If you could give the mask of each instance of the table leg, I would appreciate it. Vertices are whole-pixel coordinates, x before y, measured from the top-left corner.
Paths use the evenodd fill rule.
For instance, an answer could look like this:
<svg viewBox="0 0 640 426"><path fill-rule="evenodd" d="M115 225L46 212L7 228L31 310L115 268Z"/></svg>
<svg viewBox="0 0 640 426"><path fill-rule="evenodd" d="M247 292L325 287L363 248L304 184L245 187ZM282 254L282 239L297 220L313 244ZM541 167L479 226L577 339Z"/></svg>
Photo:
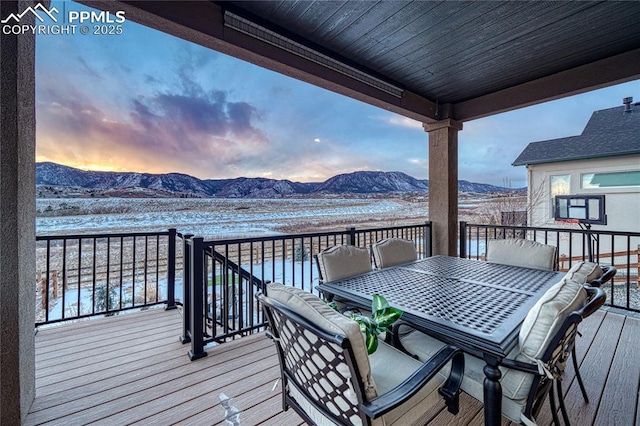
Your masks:
<svg viewBox="0 0 640 426"><path fill-rule="evenodd" d="M484 410L485 426L498 426L501 424L502 410L502 389L499 381L501 377L501 372L498 367L498 361L494 359L490 360L485 360L487 363L483 370L485 374L484 385Z"/></svg>

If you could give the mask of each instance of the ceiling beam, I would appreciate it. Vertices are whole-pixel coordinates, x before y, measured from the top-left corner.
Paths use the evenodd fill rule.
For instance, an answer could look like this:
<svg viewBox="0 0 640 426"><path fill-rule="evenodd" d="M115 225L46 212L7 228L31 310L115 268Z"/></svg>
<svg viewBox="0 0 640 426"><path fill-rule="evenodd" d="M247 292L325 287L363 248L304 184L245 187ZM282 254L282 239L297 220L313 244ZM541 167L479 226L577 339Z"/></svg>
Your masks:
<svg viewBox="0 0 640 426"><path fill-rule="evenodd" d="M403 90L400 98L350 76L332 69L224 25L224 10L213 2L203 0L183 2L175 1L136 1L80 0L79 2L92 7L113 12L124 9L127 19L254 64L387 110L423 122L431 122L437 119L437 104L408 90Z"/></svg>
<svg viewBox="0 0 640 426"><path fill-rule="evenodd" d="M484 117L585 92L622 83L640 78L640 49L636 49L624 53L531 81L496 92L454 104L452 117L460 121L467 121Z"/></svg>

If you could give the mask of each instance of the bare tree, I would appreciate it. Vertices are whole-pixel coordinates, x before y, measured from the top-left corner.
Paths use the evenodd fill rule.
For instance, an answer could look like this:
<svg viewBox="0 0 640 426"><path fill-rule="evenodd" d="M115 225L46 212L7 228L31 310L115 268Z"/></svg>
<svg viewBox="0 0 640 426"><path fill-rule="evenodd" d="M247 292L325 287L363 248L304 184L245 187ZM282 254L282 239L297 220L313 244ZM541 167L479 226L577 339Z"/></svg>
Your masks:
<svg viewBox="0 0 640 426"><path fill-rule="evenodd" d="M496 194L476 210L475 220L479 223L491 225L527 225L531 221L533 210L541 205L545 196L545 182L542 182L538 187L525 194L521 191L514 190L509 192Z"/></svg>

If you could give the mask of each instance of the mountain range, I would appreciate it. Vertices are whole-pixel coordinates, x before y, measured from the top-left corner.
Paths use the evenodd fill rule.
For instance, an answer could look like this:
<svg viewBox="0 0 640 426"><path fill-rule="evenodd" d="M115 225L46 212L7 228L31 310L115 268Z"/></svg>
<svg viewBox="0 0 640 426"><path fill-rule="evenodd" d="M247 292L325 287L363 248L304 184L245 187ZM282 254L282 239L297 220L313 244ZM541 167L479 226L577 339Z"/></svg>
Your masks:
<svg viewBox="0 0 640 426"><path fill-rule="evenodd" d="M263 178L201 179L181 173L155 174L131 172L112 172L86 171L50 162L36 163L36 181L38 197L63 196L85 196L198 197L239 198L273 198L303 196L348 194L363 195L398 193L427 193L429 188L428 180L419 180L401 172L361 171L337 175L323 182L313 183L304 183ZM482 194L513 191L512 189L461 180L458 184L460 192Z"/></svg>

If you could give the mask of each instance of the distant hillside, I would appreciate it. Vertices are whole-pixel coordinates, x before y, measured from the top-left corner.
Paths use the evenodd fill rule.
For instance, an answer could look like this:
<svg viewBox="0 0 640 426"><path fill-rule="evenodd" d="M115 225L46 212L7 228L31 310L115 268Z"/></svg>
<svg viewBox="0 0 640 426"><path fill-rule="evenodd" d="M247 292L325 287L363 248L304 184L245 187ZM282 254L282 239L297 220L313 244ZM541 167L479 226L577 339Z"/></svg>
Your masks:
<svg viewBox="0 0 640 426"><path fill-rule="evenodd" d="M428 181L416 179L404 173L398 172L383 172L362 171L346 174L341 174L333 177L316 187L315 192L322 193L353 193L357 194L376 193L403 192L428 192Z"/></svg>
<svg viewBox="0 0 640 426"><path fill-rule="evenodd" d="M188 175L175 173L163 174L154 174L130 172L107 172L85 171L49 162L36 163L36 185L46 185L58 187L68 187L83 188L89 190L101 190L133 188L137 188L181 194L191 194L197 196L211 196L210 186L201 180Z"/></svg>
<svg viewBox="0 0 640 426"><path fill-rule="evenodd" d="M278 180L262 178L250 178L240 177L240 178L220 180L205 180L204 183L208 184L211 189L209 195L222 198L270 198L300 194L308 194L314 191L318 184L314 183L300 183L287 180Z"/></svg>
<svg viewBox="0 0 640 426"><path fill-rule="evenodd" d="M345 194L427 193L429 186L428 180L420 180L400 172L384 172L362 171L338 175L320 183L302 183L285 180L240 177L231 179L203 180L188 175L176 173L156 174L129 172L103 172L85 171L49 162L36 163L36 181L38 197L66 196L71 197L93 196L104 197L112 196L129 197L207 197L230 198L273 198L318 195ZM512 191L512 189L485 184L459 181L459 191L470 193L491 193Z"/></svg>

